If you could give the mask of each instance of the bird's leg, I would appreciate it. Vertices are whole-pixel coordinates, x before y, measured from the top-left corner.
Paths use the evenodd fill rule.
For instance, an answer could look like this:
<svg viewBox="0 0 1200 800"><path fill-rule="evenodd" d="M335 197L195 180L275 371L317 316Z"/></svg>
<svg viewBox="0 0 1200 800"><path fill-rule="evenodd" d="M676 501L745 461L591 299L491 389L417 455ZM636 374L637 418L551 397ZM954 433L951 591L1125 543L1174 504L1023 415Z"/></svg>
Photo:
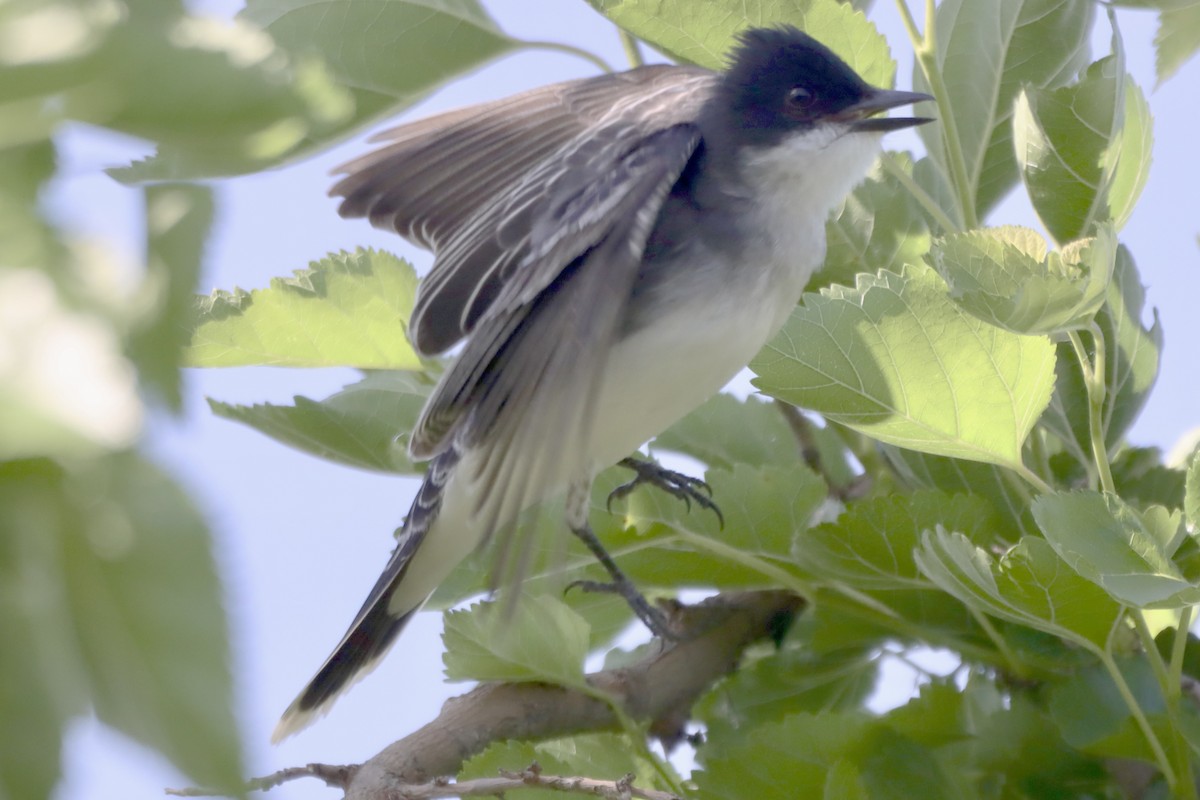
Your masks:
<svg viewBox="0 0 1200 800"><path fill-rule="evenodd" d="M615 562L594 533L587 518L589 505L590 485L590 481L574 483L568 490L567 503L567 517L570 530L589 550L610 575L610 583L580 579L568 585L564 591L578 588L584 591L609 593L621 596L641 622L657 637L669 640L677 638L672 631L664 614L644 597L634 584Z"/></svg>
<svg viewBox="0 0 1200 800"><path fill-rule="evenodd" d="M712 491L706 482L663 467L653 462L628 457L617 463L635 472L635 478L619 486L608 495L606 506L610 512L613 500L623 498L642 485L651 485L684 502L689 510L693 501L703 509L710 510L716 515L722 528L724 524L723 515L716 503L712 500Z"/></svg>

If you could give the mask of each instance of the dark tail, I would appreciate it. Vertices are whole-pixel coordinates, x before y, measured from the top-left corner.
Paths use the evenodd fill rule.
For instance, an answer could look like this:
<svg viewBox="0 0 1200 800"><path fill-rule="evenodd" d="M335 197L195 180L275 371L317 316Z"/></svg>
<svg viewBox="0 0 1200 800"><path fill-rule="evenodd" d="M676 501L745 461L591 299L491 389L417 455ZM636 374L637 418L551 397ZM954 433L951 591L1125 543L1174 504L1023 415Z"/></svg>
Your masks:
<svg viewBox="0 0 1200 800"><path fill-rule="evenodd" d="M408 608L392 609L392 600L403 581L408 567L424 540L440 510L443 490L458 459L457 453L449 449L432 461L398 537L398 544L389 561L351 625L333 652L284 713L271 738L277 743L305 728L318 717L326 713L340 694L372 670L389 649L410 618L419 610L424 598Z"/></svg>

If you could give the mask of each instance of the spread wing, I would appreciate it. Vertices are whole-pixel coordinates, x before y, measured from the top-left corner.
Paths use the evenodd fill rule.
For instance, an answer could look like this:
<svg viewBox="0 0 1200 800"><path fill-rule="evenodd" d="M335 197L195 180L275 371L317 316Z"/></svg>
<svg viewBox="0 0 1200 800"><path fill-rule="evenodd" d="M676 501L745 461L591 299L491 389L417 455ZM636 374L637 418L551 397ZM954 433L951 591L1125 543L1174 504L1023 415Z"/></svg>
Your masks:
<svg viewBox="0 0 1200 800"><path fill-rule="evenodd" d="M633 144L659 131L691 123L718 77L714 73L693 67L651 66L623 73L546 86L498 101L450 112L394 129L377 137L389 144L340 168L346 175L330 192L345 198L339 211L345 216L362 216L436 252L434 267L420 287L408 333L419 352L442 353L473 331L500 297L522 303L549 285L577 254L549 247L569 213L579 210L571 202L589 188L584 183L619 167ZM591 222L599 231L612 208L603 205L592 208L601 218ZM590 199L617 202L617 195L593 192Z"/></svg>

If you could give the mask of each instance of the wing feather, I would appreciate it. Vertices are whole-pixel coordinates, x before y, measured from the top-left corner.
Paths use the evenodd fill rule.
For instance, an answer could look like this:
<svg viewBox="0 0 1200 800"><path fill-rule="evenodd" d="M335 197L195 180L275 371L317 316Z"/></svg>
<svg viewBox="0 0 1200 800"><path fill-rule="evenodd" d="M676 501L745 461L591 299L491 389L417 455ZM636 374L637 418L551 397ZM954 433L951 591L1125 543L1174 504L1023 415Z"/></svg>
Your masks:
<svg viewBox="0 0 1200 800"><path fill-rule="evenodd" d="M348 173L330 192L345 198L339 211L345 216L363 216L435 251L435 264L419 290L408 332L418 350L429 355L445 351L471 332L521 271L536 268L536 275L521 280L533 292L550 284L567 263L529 258L530 248L545 244L535 233L555 224L546 207L578 193L579 165L585 164L602 175L621 161L632 144L663 129L693 122L716 79L715 73L694 67L652 66L629 72L548 86L494 102L450 112L394 129L378 137L388 142L383 148L344 165L338 172Z"/></svg>

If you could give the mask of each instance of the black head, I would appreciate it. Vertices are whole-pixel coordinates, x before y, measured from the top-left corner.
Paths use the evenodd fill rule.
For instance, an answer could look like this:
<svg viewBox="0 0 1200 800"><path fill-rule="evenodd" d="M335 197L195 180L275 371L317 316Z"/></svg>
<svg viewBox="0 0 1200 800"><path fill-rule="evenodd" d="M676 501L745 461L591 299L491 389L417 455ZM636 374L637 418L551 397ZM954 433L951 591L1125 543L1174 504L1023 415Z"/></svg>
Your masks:
<svg viewBox="0 0 1200 800"><path fill-rule="evenodd" d="M885 90L869 85L845 62L821 43L794 27L750 29L741 33L719 91L714 100L727 124L734 128L739 143L754 146L775 144L790 133L804 130L825 122L846 122L849 130L878 132L897 129L928 121L920 118L887 119L869 117L888 108L933 98L922 94Z"/></svg>

